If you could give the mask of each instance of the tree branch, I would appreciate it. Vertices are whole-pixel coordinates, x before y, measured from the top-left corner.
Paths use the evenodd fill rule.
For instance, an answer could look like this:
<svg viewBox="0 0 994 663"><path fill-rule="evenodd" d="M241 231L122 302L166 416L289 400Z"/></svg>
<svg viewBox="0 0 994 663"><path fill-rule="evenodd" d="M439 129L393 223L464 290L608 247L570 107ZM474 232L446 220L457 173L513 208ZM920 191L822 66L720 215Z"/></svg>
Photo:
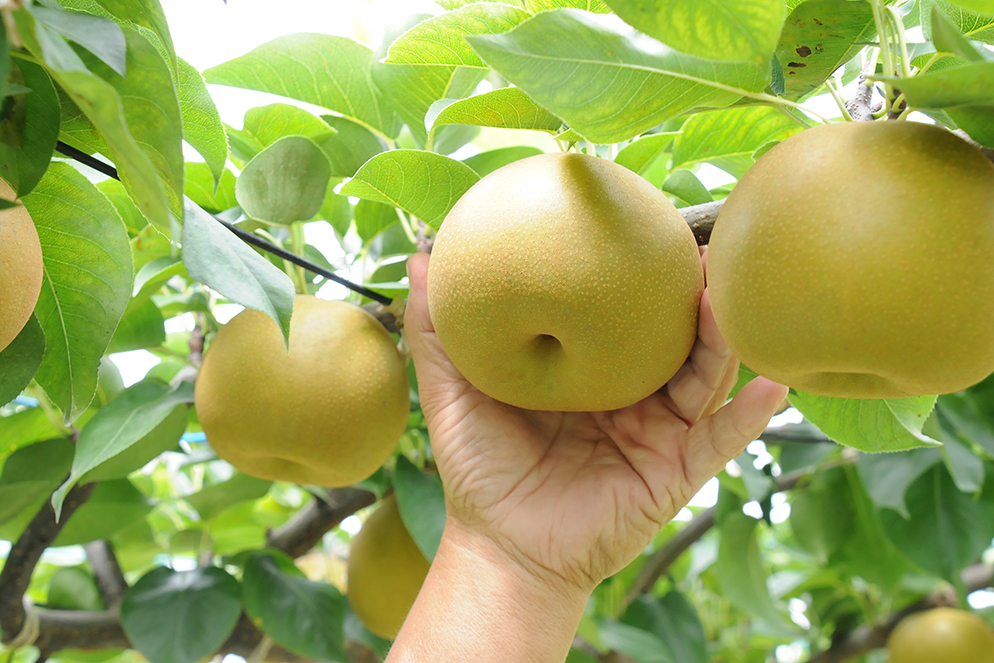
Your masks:
<svg viewBox="0 0 994 663"><path fill-rule="evenodd" d="M665 545L651 557L641 570L625 597L626 604L631 602L638 596L651 590L659 578L663 576L671 565L694 543L701 539L715 525L715 507L711 507L694 518L679 532L667 541ZM772 493L784 492L793 488L806 476L810 474L806 469L776 478Z"/></svg>
<svg viewBox="0 0 994 663"><path fill-rule="evenodd" d="M128 648L132 646L122 628L117 609L127 587L111 546L105 541L86 543L86 551L109 610L97 612L38 609L39 634L34 643L44 655L68 648L88 650ZM66 499L61 522L55 525L50 503L37 515L12 550L0 578L0 624L7 643L20 633L25 618L22 597L30 581L31 572L44 550L51 544L68 518L89 495L95 484L75 487ZM267 545L279 549L293 557L300 557L319 542L325 533L358 510L375 502L376 496L371 492L355 488L340 488L327 491L328 501L315 498L284 525L268 534ZM247 657L264 636L243 612L234 630L220 651ZM302 663L308 660L280 647L272 647L266 659L275 663ZM362 646L355 645L350 650L356 661L366 660L367 654Z"/></svg>
<svg viewBox="0 0 994 663"><path fill-rule="evenodd" d="M54 541L70 517L91 496L96 484L89 484L82 486L76 485L69 492L64 501L60 521L56 522L55 513L49 498L28 525L10 551L0 576L0 630L2 634L1 643L8 643L18 636L25 624L26 614L22 600L31 580L32 574L43 553Z"/></svg>
<svg viewBox="0 0 994 663"><path fill-rule="evenodd" d="M368 491L352 487L327 490L328 502L316 497L306 505L289 521L281 527L271 532L267 538L267 546L278 549L295 558L303 555L316 545L326 533L360 509L375 503L376 496Z"/></svg>
<svg viewBox="0 0 994 663"><path fill-rule="evenodd" d="M94 572L97 586L109 611L117 608L128 589L128 585L126 581L110 542L105 540L99 540L83 544L87 557Z"/></svg>
<svg viewBox="0 0 994 663"><path fill-rule="evenodd" d="M865 625L853 630L835 643L827 650L814 654L807 663L843 663L886 645L888 637L901 620L914 613L942 606L954 607L959 603L955 593L948 588L936 591L910 606L892 615L881 624ZM965 568L961 576L968 593L989 587L994 583L994 566L979 564Z"/></svg>

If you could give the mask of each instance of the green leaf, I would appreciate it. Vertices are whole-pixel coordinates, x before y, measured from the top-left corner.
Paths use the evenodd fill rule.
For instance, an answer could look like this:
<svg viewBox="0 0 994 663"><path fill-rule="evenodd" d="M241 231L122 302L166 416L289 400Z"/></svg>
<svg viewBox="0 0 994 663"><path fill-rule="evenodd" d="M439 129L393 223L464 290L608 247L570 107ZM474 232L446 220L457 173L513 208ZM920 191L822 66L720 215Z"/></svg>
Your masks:
<svg viewBox="0 0 994 663"><path fill-rule="evenodd" d="M40 180L48 167L58 138L61 111L58 95L50 77L42 67L30 61L18 59L10 64L10 76L12 81L31 89L24 93L11 96L0 111L0 177L7 181L18 197L22 197L30 193Z"/></svg>
<svg viewBox="0 0 994 663"><path fill-rule="evenodd" d="M187 162L185 166L185 174L184 183L186 195L195 203L209 213L215 214L234 207L238 204L235 195L236 178L229 169L224 168L215 188L214 175L209 165L205 163Z"/></svg>
<svg viewBox="0 0 994 663"><path fill-rule="evenodd" d="M979 62L966 65L923 74L909 79L895 79L895 84L902 89L912 107L922 109L945 110L956 123L978 142L989 147L994 147L994 62Z"/></svg>
<svg viewBox="0 0 994 663"><path fill-rule="evenodd" d="M639 596L629 605L622 617L622 621L628 624L657 635L665 645L673 661L680 663L708 663L707 643L703 626L695 608L682 593L674 590L669 592L661 598L646 596Z"/></svg>
<svg viewBox="0 0 994 663"><path fill-rule="evenodd" d="M739 512L728 515L721 526L721 538L718 561L712 570L721 589L734 606L763 621L772 628L789 633L796 630L775 607L766 585L766 573L762 565L755 531L759 521Z"/></svg>
<svg viewBox="0 0 994 663"><path fill-rule="evenodd" d="M827 564L829 558L838 551L851 535L854 526L852 509L849 500L840 499L839 493L849 489L843 472L829 472L813 476L809 485L802 491L797 491L791 501L790 525L797 541L804 549L816 556L820 563ZM865 455L863 458L877 458Z"/></svg>
<svg viewBox="0 0 994 663"><path fill-rule="evenodd" d="M237 472L226 481L206 487L198 492L183 498L200 514L202 521L208 521L225 509L240 502L254 500L264 497L268 492L273 482Z"/></svg>
<svg viewBox="0 0 994 663"><path fill-rule="evenodd" d="M157 231L150 227L148 222L129 195L125 187L119 180L108 179L96 184L97 188L107 197L114 206L124 223L130 236L137 235L147 227L161 237Z"/></svg>
<svg viewBox="0 0 994 663"><path fill-rule="evenodd" d="M935 464L942 462L942 453L937 449L915 449L910 451L888 454L864 454L859 457L858 468L869 495L877 507L893 509L906 518L910 517L905 500L905 494L909 485Z"/></svg>
<svg viewBox="0 0 994 663"><path fill-rule="evenodd" d="M326 115L321 118L338 133L328 134L314 140L323 149L331 164L332 178L352 177L361 166L372 157L384 151L384 147L379 138L365 128L344 118Z"/></svg>
<svg viewBox="0 0 994 663"><path fill-rule="evenodd" d="M994 43L994 9L989 13L980 13L968 10L954 4L948 0L930 0L931 4L938 9L953 22L960 31L970 39L981 41L989 44ZM921 18L924 35L926 39L932 39L931 20L931 13L928 9L928 3L922 1L921 5L922 13Z"/></svg>
<svg viewBox="0 0 994 663"><path fill-rule="evenodd" d="M127 233L115 209L85 177L69 165L53 163L34 191L23 199L38 231L45 266L41 293L35 311L47 342L45 355L36 377L56 405L62 409L67 423L76 419L90 403L96 388L99 362L126 308L132 285L132 257Z"/></svg>
<svg viewBox="0 0 994 663"><path fill-rule="evenodd" d="M215 653L233 631L241 612L240 589L238 582L222 568L208 566L190 571L176 571L160 566L146 574L127 592L121 605L121 623L128 638L146 658L157 663L195 663Z"/></svg>
<svg viewBox="0 0 994 663"><path fill-rule="evenodd" d="M985 473L983 461L967 446L954 436L944 434L942 438L944 444L941 450L946 466L959 490L966 493L974 493L980 489L984 482Z"/></svg>
<svg viewBox="0 0 994 663"><path fill-rule="evenodd" d="M990 13L994 12L994 0L952 0L953 3L963 7L974 12L983 13Z"/></svg>
<svg viewBox="0 0 994 663"><path fill-rule="evenodd" d="M620 652L638 663L678 663L672 656L670 650L662 640L654 634L628 624L612 621L605 621L600 624L599 630L602 644L609 649Z"/></svg>
<svg viewBox="0 0 994 663"><path fill-rule="evenodd" d="M895 547L885 532L879 516L855 469L850 466L828 470L838 477L832 482L839 487L834 494L849 505L853 526L852 535L832 557L830 561L832 565L841 565L848 574L860 576L870 583L881 585L887 591L893 591L906 573L912 566L905 555Z"/></svg>
<svg viewBox="0 0 994 663"><path fill-rule="evenodd" d="M304 136L317 142L321 139L335 134L336 130L324 120L298 107L282 103L278 103L250 109L244 116L243 129L239 130L228 127L227 132L232 140L234 156L247 162L281 138L288 136ZM362 129L369 135L368 130Z"/></svg>
<svg viewBox="0 0 994 663"><path fill-rule="evenodd" d="M436 474L428 474L418 469L406 457L400 456L397 462L394 473L394 485L397 495L398 505L404 524L421 551L429 562L433 560L438 550L446 520L445 501L441 478Z"/></svg>
<svg viewBox="0 0 994 663"><path fill-rule="evenodd" d="M49 582L46 604L46 608L51 609L100 611L106 608L93 575L81 567L64 567L57 570Z"/></svg>
<svg viewBox="0 0 994 663"><path fill-rule="evenodd" d="M667 132L646 136L634 141L620 151L614 162L637 173L642 174L651 168L655 163L674 144L674 136L679 135L679 132Z"/></svg>
<svg viewBox="0 0 994 663"><path fill-rule="evenodd" d="M520 89L511 87L499 89L459 101L446 99L437 102L430 108L426 118L426 124L432 132L442 125L471 125L487 127L544 131L551 134L558 133L563 124L562 120L540 107Z"/></svg>
<svg viewBox="0 0 994 663"><path fill-rule="evenodd" d="M87 70L77 55L78 66L73 62L58 62L54 64L45 59L47 69L76 106L100 133L110 152L122 181L146 218L161 229L168 231L170 224L169 200L157 174L154 162L139 143L134 134L142 135L143 139L163 148L166 152L157 161L179 167L182 176L181 126L177 101L175 111L174 140L171 145L167 136L159 136L154 133L144 136L143 132L171 115L168 102L163 108L148 110L149 101L163 94L163 81L150 55L162 60L154 48L133 31L125 30L128 47L128 68L133 71L143 71L143 75L124 79L88 54L83 54L94 61L91 65L99 72L118 78L111 80L121 85L120 93L114 84ZM42 58L42 47L33 17L24 10L17 10L15 14L20 32L27 48L37 58ZM133 127L130 123L131 117L137 121ZM151 93L145 98L145 90Z"/></svg>
<svg viewBox="0 0 994 663"><path fill-rule="evenodd" d="M922 428L936 401L935 395L914 398L879 400L871 399L847 399L818 396L802 392L790 390L790 402L810 421L836 442L866 452L895 451L941 444L922 433Z"/></svg>
<svg viewBox="0 0 994 663"><path fill-rule="evenodd" d="M127 47L124 35L121 29L114 21L83 13L32 4L29 9L37 22L68 39L72 40L94 55L122 77L127 74L126 53Z"/></svg>
<svg viewBox="0 0 994 663"><path fill-rule="evenodd" d="M294 287L288 276L251 248L203 210L188 200L183 231L183 261L190 276L220 293L233 302L264 312L277 322L287 343L294 297Z"/></svg>
<svg viewBox="0 0 994 663"><path fill-rule="evenodd" d="M468 37L471 43L484 60L543 107L565 120L568 125L587 138L600 143L617 142L631 138L671 118L694 109L724 107L744 96L760 92L767 84L767 70L754 63L718 62L680 53L640 34L613 16L592 14L571 9L539 13L506 34Z"/></svg>
<svg viewBox="0 0 994 663"><path fill-rule="evenodd" d="M409 128L419 145L425 144L426 139L425 118L432 104L443 98L462 98L472 93L486 74L486 70L463 67L450 67L377 64L372 70L373 79L390 105Z"/></svg>
<svg viewBox="0 0 994 663"><path fill-rule="evenodd" d="M123 77L88 54L80 54L89 70L111 84L119 94L128 130L155 168L165 185L165 193L170 205L170 210L178 219L182 213L183 177L183 156L182 152L183 130L182 113L171 71L160 53L151 42L134 29L124 28L124 34L127 41L128 71L141 72L140 76ZM141 191L132 188L122 171L122 181L140 206Z"/></svg>
<svg viewBox="0 0 994 663"><path fill-rule="evenodd" d="M542 154L539 148L527 146L514 146L512 147L500 148L483 152L463 160L463 163L473 169L481 178L486 175L506 165L525 158Z"/></svg>
<svg viewBox="0 0 994 663"><path fill-rule="evenodd" d="M49 494L62 482L71 465L75 446L68 439L53 439L32 444L28 443L8 456L3 466L3 471L0 475L0 524L5 524L26 510L32 510L41 505ZM0 428L5 442L11 439L11 434L15 432L12 427L8 429ZM22 420L30 412L21 413ZM43 420L43 413L38 412Z"/></svg>
<svg viewBox="0 0 994 663"><path fill-rule="evenodd" d="M161 383L142 381L127 389L98 411L83 428L79 436L71 473L68 480L51 496L57 519L61 513L63 501L68 492L81 476L122 452L146 436L162 422L178 405L191 403L193 399L192 386L188 383L183 383L174 390Z"/></svg>
<svg viewBox="0 0 994 663"><path fill-rule="evenodd" d="M607 6L603 0L524 0L524 7L533 13L559 8L571 8L580 9L591 12L602 13L608 13L612 10ZM506 4L518 4L513 1Z"/></svg>
<svg viewBox="0 0 994 663"><path fill-rule="evenodd" d="M20 412L6 416L0 416L0 461L20 449L39 441L58 437L65 432L57 430L49 420L42 408L31 408ZM58 483L65 477L71 463L71 456L65 470L58 478Z"/></svg>
<svg viewBox="0 0 994 663"><path fill-rule="evenodd" d="M107 353L125 352L159 346L165 342L166 338L163 315L157 306L149 298L141 301L131 300L108 347Z"/></svg>
<svg viewBox="0 0 994 663"><path fill-rule="evenodd" d="M906 498L910 519L903 518L898 512L886 509L881 511L880 517L889 538L910 558L924 569L954 583L959 582L959 573L963 568L977 559L994 538L994 477L990 477L979 500L959 490L943 464L937 464L908 487Z"/></svg>
<svg viewBox="0 0 994 663"><path fill-rule="evenodd" d="M395 150L378 155L365 164L340 191L342 195L353 196L401 208L437 229L458 199L480 178L473 170L461 162L436 154L414 150Z"/></svg>
<svg viewBox="0 0 994 663"><path fill-rule="evenodd" d="M297 654L319 660L332 661L348 660L344 651L343 625L346 611L346 600L333 585L309 581L299 576L286 574L270 555L253 554L246 563L243 577L242 596L246 611L258 628L280 645Z"/></svg>
<svg viewBox="0 0 994 663"><path fill-rule="evenodd" d="M468 5L421 22L403 34L390 45L385 62L393 64L426 65L447 65L487 68L485 64L473 50L465 39L466 35L498 34L511 29L531 16L529 12L507 4L481 2Z"/></svg>
<svg viewBox="0 0 994 663"><path fill-rule="evenodd" d="M10 73L10 68L11 60L9 52L9 44L5 25L0 25L0 100L9 95L8 81L8 77Z"/></svg>
<svg viewBox="0 0 994 663"><path fill-rule="evenodd" d="M344 115L388 138L394 138L400 130L400 120L387 105L371 79L372 51L348 38L308 33L301 33L282 37L262 45L245 55L207 70L204 74L208 83L232 86L272 93L320 106Z"/></svg>
<svg viewBox="0 0 994 663"><path fill-rule="evenodd" d="M121 529L144 518L152 509L145 497L126 479L101 482L96 487L90 497L66 522L52 546L75 545L108 538Z"/></svg>
<svg viewBox="0 0 994 663"><path fill-rule="evenodd" d="M693 115L683 126L681 134L676 139L673 151L673 168L704 162L709 162L739 178L754 162L753 154L764 145L773 141L781 141L792 135L800 132L803 128L777 109L768 107L741 107Z"/></svg>
<svg viewBox="0 0 994 663"><path fill-rule="evenodd" d="M806 0L793 9L785 22L776 50L777 58L782 65L787 99L797 100L815 91L841 66L850 60L864 47L865 43L875 39L876 31L871 4L867 2L850 2L843 0Z"/></svg>
<svg viewBox="0 0 994 663"><path fill-rule="evenodd" d="M677 50L690 54L717 60L733 60L754 61L768 67L785 19L785 5L783 0L708 0L704 2L681 0L606 0L607 4L624 20L637 29Z"/></svg>
<svg viewBox="0 0 994 663"><path fill-rule="evenodd" d="M355 210L355 222L357 234L366 244L386 229L399 221L396 210L393 206L369 200L360 200Z"/></svg>
<svg viewBox="0 0 994 663"><path fill-rule="evenodd" d="M33 314L24 327L11 343L0 352L0 405L5 405L18 396L28 385L36 374L44 356L46 342L43 330Z"/></svg>
<svg viewBox="0 0 994 663"><path fill-rule="evenodd" d="M963 439L967 440L984 448L989 454L994 455L994 427L981 408L975 390L939 396L937 408L943 428L950 428Z"/></svg>
<svg viewBox="0 0 994 663"><path fill-rule="evenodd" d="M126 478L131 473L140 469L163 452L175 449L187 427L189 410L186 404L176 405L163 421L142 438L123 451L105 461L81 477L80 484Z"/></svg>
<svg viewBox="0 0 994 663"><path fill-rule="evenodd" d="M214 178L214 186L218 185L223 176L228 153L227 138L216 106L208 91L202 75L186 61L178 59L178 97L181 113L184 139L203 156Z"/></svg>
<svg viewBox="0 0 994 663"><path fill-rule="evenodd" d="M317 214L323 204L331 172L329 163L322 150L311 140L302 136L288 136L278 140L254 157L242 171L237 180L235 192L238 203L250 218L273 224L285 225L297 221L309 220Z"/></svg>
<svg viewBox="0 0 994 663"><path fill-rule="evenodd" d="M131 0L59 0L63 6L115 19L121 26L133 25L152 32L159 42L165 54L165 58L172 68L176 70L177 60L167 21L160 4L159 0L142 0L138 2Z"/></svg>
<svg viewBox="0 0 994 663"><path fill-rule="evenodd" d="M454 10L472 3L480 2L480 0L437 0L437 4L447 10ZM481 0L486 2L500 2L525 9L526 4L526 0Z"/></svg>
<svg viewBox="0 0 994 663"><path fill-rule="evenodd" d="M713 198L708 190L693 173L688 170L677 170L668 176L661 188L664 192L669 194L677 199L678 206L683 207L712 202Z"/></svg>
<svg viewBox="0 0 994 663"><path fill-rule="evenodd" d="M981 62L985 60L986 49L979 49L970 42L949 18L945 16L937 6L933 5L931 19L932 32L934 45L938 52L951 53L956 55L969 62Z"/></svg>

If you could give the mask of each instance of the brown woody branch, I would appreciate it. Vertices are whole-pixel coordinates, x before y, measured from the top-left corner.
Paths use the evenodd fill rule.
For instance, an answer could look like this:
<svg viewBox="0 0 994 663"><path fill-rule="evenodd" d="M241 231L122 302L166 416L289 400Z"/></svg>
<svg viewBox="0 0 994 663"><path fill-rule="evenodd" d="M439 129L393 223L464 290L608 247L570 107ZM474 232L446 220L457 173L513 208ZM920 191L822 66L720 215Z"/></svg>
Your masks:
<svg viewBox="0 0 994 663"><path fill-rule="evenodd" d="M306 505L289 521L278 529L272 531L267 538L267 546L281 550L292 557L300 557L320 542L324 534L340 524L342 520L359 510L376 502L376 496L368 491L351 487L327 490L328 501L316 498Z"/></svg>
<svg viewBox="0 0 994 663"><path fill-rule="evenodd" d="M111 542L104 540L88 542L83 546L95 576L96 583L107 608L112 610L118 607L128 589L128 585L115 554Z"/></svg>
<svg viewBox="0 0 994 663"><path fill-rule="evenodd" d="M908 607L892 615L881 623L872 625L864 625L852 631L840 639L827 650L813 655L807 663L843 663L863 655L875 649L884 647L890 634L902 619L914 613L939 607L954 607L958 605L958 599L954 591L948 588L936 591ZM978 564L965 568L960 576L968 592L984 589L994 584L994 566Z"/></svg>
<svg viewBox="0 0 994 663"><path fill-rule="evenodd" d="M45 550L53 543L69 518L92 494L96 484L89 484L84 486L74 486L67 495L63 503L61 520L57 522L50 499L46 502L32 520L11 549L0 576L0 629L3 643L10 643L20 634L26 620L26 613L22 602L29 585L33 571Z"/></svg>

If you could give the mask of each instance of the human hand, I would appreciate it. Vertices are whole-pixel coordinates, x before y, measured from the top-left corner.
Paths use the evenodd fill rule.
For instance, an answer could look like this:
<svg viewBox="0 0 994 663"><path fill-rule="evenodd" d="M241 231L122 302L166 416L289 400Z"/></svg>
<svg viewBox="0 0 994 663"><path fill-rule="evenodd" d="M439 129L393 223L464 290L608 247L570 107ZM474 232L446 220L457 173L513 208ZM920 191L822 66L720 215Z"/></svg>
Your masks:
<svg viewBox="0 0 994 663"><path fill-rule="evenodd" d="M785 397L787 388L761 378L751 381L730 403L724 404L738 377L738 363L719 334L706 291L701 303L698 338L688 361L663 389L635 405L616 411L590 413L529 411L493 400L468 383L450 361L434 333L427 304L426 286L429 257L420 253L409 259L410 296L404 323L419 380L419 390L434 453L445 488L448 514L445 536L485 542L541 581L589 593L599 582L629 564L709 479L760 434Z"/></svg>

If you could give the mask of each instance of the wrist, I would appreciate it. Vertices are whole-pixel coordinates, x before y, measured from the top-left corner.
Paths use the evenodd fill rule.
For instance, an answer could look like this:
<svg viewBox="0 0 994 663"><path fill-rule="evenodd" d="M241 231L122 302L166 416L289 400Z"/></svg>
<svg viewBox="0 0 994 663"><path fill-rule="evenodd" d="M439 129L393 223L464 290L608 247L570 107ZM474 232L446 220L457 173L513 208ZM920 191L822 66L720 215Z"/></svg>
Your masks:
<svg viewBox="0 0 994 663"><path fill-rule="evenodd" d="M544 575L517 560L497 542L450 519L427 579L390 653L389 663L434 663L441 660L486 663L513 661L536 663L560 663L566 658L590 593L551 575Z"/></svg>

